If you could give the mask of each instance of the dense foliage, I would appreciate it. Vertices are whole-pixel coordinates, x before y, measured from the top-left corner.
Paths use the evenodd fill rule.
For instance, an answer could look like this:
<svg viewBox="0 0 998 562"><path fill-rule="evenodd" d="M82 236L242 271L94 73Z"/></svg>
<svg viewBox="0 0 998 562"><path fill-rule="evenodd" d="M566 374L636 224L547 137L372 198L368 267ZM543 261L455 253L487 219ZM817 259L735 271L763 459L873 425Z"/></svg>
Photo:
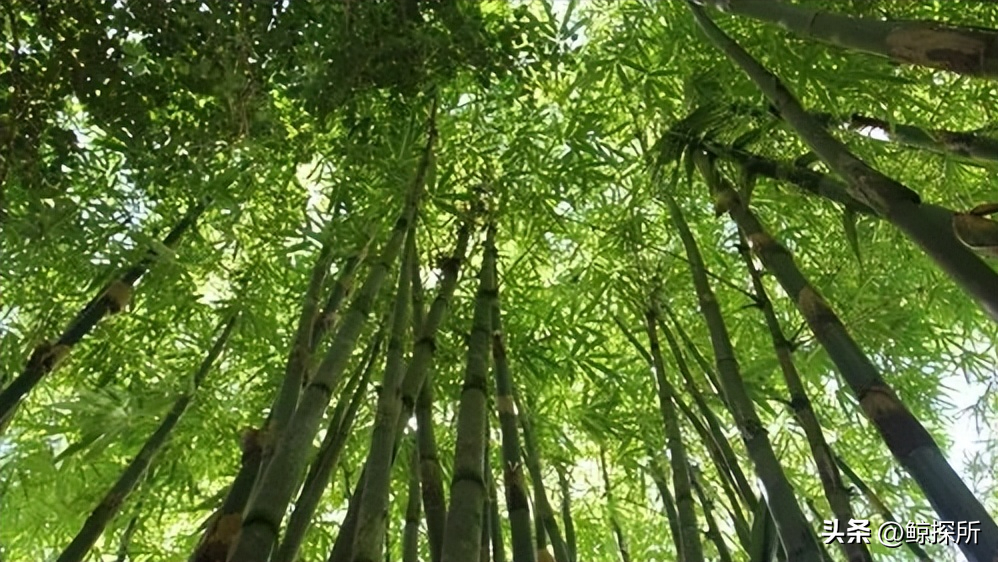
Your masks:
<svg viewBox="0 0 998 562"><path fill-rule="evenodd" d="M998 492L994 478L998 323L998 223L987 216L998 210L998 8L985 1L678 0L429 1L425 0L91 2L14 0L0 7L0 561L163 560L266 561L482 560L722 560L993 560L998 553ZM982 520L977 545L887 548L875 536L882 521L962 520ZM816 541L824 522L846 514L873 521L869 549Z"/></svg>

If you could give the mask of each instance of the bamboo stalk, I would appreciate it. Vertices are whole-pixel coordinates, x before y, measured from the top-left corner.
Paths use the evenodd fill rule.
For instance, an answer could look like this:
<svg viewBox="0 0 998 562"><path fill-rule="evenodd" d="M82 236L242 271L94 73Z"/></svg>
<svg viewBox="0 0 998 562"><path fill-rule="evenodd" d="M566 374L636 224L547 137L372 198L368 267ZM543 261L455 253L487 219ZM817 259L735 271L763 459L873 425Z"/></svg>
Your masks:
<svg viewBox="0 0 998 562"><path fill-rule="evenodd" d="M934 206L923 204L919 195L907 187L878 171L856 156L809 114L784 84L713 23L701 7L688 0L688 5L699 25L714 45L743 70L775 107L785 120L832 171L844 179L851 195L889 221L920 247L936 264L994 320L998 323L998 273L946 231L953 228L953 216ZM745 0L753 4L757 0Z"/></svg>
<svg viewBox="0 0 998 562"><path fill-rule="evenodd" d="M677 203L667 193L665 200L687 253L702 315L706 320L711 337L719 381L758 476L766 492L765 496L774 518L779 535L791 560L816 560L820 555L820 551L810 532L809 525L796 499L796 495L784 473L744 386L735 354L717 301L710 286L699 250Z"/></svg>
<svg viewBox="0 0 998 562"><path fill-rule="evenodd" d="M752 250L775 277L804 317L815 336L828 353L840 373L859 401L860 405L894 455L918 484L942 520L981 522L980 540L974 544L961 544L961 549L972 562L991 562L998 554L998 527L979 501L949 464L930 434L898 398L891 387L884 381L877 369L848 332L837 315L800 271L789 251L769 235L755 216L731 186L701 156L698 166L718 200L748 239Z"/></svg>

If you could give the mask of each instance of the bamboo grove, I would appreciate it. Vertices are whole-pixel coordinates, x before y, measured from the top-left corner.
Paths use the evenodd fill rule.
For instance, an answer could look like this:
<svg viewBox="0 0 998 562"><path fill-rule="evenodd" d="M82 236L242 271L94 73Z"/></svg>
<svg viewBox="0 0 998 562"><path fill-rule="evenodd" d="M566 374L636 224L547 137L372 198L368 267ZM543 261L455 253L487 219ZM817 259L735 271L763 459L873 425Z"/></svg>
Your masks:
<svg viewBox="0 0 998 562"><path fill-rule="evenodd" d="M994 481L998 304L998 6L979 1L677 0L115 2L14 1L1 5L0 93L0 560L251 562L901 561L998 561L998 496ZM934 522L934 535L885 544L876 529ZM867 520L870 540L827 540ZM974 534L943 540L942 521Z"/></svg>

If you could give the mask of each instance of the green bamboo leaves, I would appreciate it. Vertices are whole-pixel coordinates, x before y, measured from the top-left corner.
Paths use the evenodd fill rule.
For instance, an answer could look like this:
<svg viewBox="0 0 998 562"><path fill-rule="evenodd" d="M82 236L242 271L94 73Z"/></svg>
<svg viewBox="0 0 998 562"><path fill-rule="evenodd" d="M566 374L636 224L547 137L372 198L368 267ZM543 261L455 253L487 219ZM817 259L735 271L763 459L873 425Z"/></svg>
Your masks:
<svg viewBox="0 0 998 562"><path fill-rule="evenodd" d="M158 427L87 519L82 528L73 540L57 558L57 562L80 562L86 558L88 553L113 518L117 514L125 500L141 482L159 452L166 444L172 432L194 399L194 393L201 385L225 347L237 323L238 316L232 315L223 325L217 338L200 365L193 378L191 391L182 395L163 419Z"/></svg>

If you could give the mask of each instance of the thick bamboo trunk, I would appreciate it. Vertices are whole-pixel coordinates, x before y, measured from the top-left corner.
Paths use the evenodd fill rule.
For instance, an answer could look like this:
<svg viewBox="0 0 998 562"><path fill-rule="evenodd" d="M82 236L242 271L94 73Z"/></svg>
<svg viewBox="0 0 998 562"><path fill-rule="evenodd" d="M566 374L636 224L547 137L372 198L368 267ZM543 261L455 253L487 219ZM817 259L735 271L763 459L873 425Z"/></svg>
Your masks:
<svg viewBox="0 0 998 562"><path fill-rule="evenodd" d="M949 464L929 433L897 397L893 390L882 378L875 366L852 338L836 314L799 270L790 252L770 236L732 187L701 159L700 166L717 198L748 239L752 249L793 301L855 395L864 411L894 455L918 484L943 521L981 521L980 540L974 544L961 544L961 548L971 562L991 562L998 554L998 527L979 501Z"/></svg>
<svg viewBox="0 0 998 562"><path fill-rule="evenodd" d="M436 335L446 315L458 281L461 265L466 256L471 232L471 223L464 223L459 230L453 254L441 263L441 279L438 292L424 320L422 309L422 285L418 273L413 275L413 321L417 336L409 365L402 383L401 392L403 409L398 421L399 433L414 411L417 419L417 442L420 456L421 490L427 526L428 541L430 548L431 562L439 562L442 549L447 507L438 450L436 442L433 415L433 363L436 346Z"/></svg>
<svg viewBox="0 0 998 562"><path fill-rule="evenodd" d="M406 232L415 218L419 199L432 157L432 152L436 134L432 116L430 130L424 152L402 211L378 261L373 264L364 283L351 305L312 380L303 392L299 405L275 447L273 460L265 467L245 512L240 535L229 556L229 562L268 562L284 515L298 482L297 475L303 474L312 443L331 396L340 382L363 326L373 307L378 291L402 248Z"/></svg>
<svg viewBox="0 0 998 562"><path fill-rule="evenodd" d="M469 341L463 387L458 407L457 432L454 459L454 469L441 558L442 562L470 562L479 556L485 494L487 493L482 464L486 438L487 394L491 324L491 316L496 296L495 279L496 253L494 242L495 227L489 226L474 314Z"/></svg>
<svg viewBox="0 0 998 562"><path fill-rule="evenodd" d="M730 12L780 26L801 38L819 41L845 49L859 51L887 58L899 63L921 66L972 76L998 78L998 30L984 28L955 26L932 21L886 20L859 17L809 8L775 0L706 0L705 3Z"/></svg>
<svg viewBox="0 0 998 562"><path fill-rule="evenodd" d="M306 385L312 351L312 343L321 311L319 307L320 303L321 291L333 259L333 241L327 232L327 238L320 249L310 274L309 282L304 296L295 333L290 344L283 380L273 404L267 431L270 445L265 447L262 461L264 468L268 465L273 454L273 444L278 442L297 406L302 389Z"/></svg>
<svg viewBox="0 0 998 562"><path fill-rule="evenodd" d="M254 436L253 455L247 455L245 445L239 470L228 490L222 506L212 515L197 548L190 558L190 562L224 562L232 543L236 538L242 519L242 514L252 490L261 472L265 447L271 447L268 459L272 456L273 440L265 437L276 409L272 406L260 430L251 430ZM349 258L330 291L322 310L311 332L312 338L309 348L309 356L313 355L321 341L336 324L336 319L343 301L350 294L357 269L365 257L370 243L370 239L358 252ZM280 392L274 397L274 403L282 399ZM299 321L307 316L300 315Z"/></svg>
<svg viewBox="0 0 998 562"><path fill-rule="evenodd" d="M413 266L416 259L415 245L410 243L414 236L415 223L412 223L407 236L410 241L399 269L398 280L387 352L387 358L376 408L375 420L366 464L367 472L358 519L358 525L353 552L354 562L379 562L383 554L386 519L389 507L389 499L396 430L402 409L401 386L406 368L404 359L405 343L410 327L410 311L413 281L412 276L417 269Z"/></svg>
<svg viewBox="0 0 998 562"><path fill-rule="evenodd" d="M805 110L785 85L714 24L700 7L686 0L698 23L713 44L742 69L776 108L786 121L830 169L846 181L851 196L870 207L900 230L917 245L994 320L998 323L998 273L951 235L946 234L953 229L953 217L937 207L922 203L919 195L907 187L879 172L854 155Z"/></svg>
<svg viewBox="0 0 998 562"><path fill-rule="evenodd" d="M384 331L383 326L376 333L365 354L366 359L349 381L343 391L327 426L326 432L317 457L310 467L277 550L272 558L271 562L295 562L300 547L311 524L312 518L334 471L347 440L358 410L368 391L368 384L375 365L380 357Z"/></svg>

